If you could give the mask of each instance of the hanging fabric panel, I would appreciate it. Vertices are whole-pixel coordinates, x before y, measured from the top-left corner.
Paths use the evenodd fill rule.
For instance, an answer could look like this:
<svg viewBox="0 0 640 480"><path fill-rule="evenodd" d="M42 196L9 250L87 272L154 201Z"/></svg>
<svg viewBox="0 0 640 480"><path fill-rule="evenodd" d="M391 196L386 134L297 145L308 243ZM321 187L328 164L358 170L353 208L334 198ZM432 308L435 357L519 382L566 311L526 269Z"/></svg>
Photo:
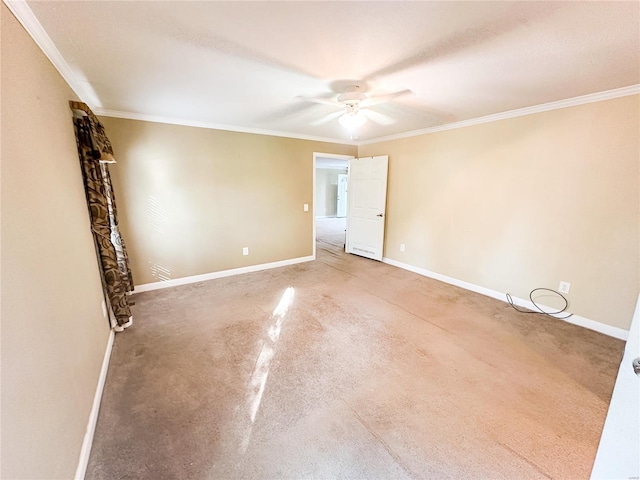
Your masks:
<svg viewBox="0 0 640 480"><path fill-rule="evenodd" d="M85 103L71 101L70 106L74 114L73 122L89 211L92 231L96 241L99 262L102 272L103 285L118 326L130 326L132 318L129 302L129 293L133 291L133 282L125 244L119 231L115 198L108 168L108 163L115 163L112 147L104 131L104 127Z"/></svg>

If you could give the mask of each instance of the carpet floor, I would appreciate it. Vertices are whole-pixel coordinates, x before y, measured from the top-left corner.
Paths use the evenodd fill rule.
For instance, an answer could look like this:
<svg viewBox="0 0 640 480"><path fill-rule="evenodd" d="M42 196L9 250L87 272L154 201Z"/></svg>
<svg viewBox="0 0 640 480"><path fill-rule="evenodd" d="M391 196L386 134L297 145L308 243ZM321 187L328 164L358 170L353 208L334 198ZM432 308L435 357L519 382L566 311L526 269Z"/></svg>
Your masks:
<svg viewBox="0 0 640 480"><path fill-rule="evenodd" d="M336 221L318 222L317 261L135 295L134 326L116 336L86 479L295 479L548 478L569 479L589 477L623 349L623 342L558 320L515 312L505 303L387 265L344 253L344 228Z"/></svg>

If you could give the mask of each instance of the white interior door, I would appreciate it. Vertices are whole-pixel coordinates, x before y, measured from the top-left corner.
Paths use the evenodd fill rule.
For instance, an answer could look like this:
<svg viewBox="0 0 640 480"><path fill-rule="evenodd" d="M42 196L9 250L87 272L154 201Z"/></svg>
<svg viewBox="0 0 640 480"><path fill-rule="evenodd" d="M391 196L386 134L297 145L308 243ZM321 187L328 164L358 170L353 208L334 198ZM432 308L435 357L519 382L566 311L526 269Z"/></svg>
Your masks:
<svg viewBox="0 0 640 480"><path fill-rule="evenodd" d="M342 218L347 216L347 205L348 179L348 175L344 174L338 174L337 199L337 212L336 216Z"/></svg>
<svg viewBox="0 0 640 480"><path fill-rule="evenodd" d="M383 253L388 163L388 156L377 156L350 160L348 189L349 195L347 222L347 231L346 252L381 261Z"/></svg>
<svg viewBox="0 0 640 480"><path fill-rule="evenodd" d="M639 296L624 353L620 366L599 446L591 475L591 479L640 479L640 377L634 373L633 362L640 357L640 296Z"/></svg>

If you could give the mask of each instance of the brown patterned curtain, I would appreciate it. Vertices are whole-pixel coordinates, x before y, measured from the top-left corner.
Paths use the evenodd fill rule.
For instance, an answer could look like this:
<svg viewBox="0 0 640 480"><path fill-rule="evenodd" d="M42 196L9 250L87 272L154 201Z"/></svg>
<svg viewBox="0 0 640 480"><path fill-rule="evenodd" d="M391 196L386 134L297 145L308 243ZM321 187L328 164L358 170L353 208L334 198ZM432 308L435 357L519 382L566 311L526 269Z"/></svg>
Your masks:
<svg viewBox="0 0 640 480"><path fill-rule="evenodd" d="M129 301L129 294L134 288L125 245L119 231L115 198L108 168L108 163L115 163L112 148L102 125L87 105L81 102L70 101L70 106L74 114L73 120L91 223L102 273L103 286L117 325L114 329L119 330L132 324L132 318Z"/></svg>

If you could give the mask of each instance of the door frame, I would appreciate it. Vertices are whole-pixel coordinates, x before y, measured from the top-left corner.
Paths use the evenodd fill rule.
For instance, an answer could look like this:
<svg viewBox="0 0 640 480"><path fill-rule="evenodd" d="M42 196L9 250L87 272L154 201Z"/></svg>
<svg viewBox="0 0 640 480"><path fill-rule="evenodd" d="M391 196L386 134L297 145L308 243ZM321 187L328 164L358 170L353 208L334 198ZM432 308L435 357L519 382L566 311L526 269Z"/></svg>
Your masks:
<svg viewBox="0 0 640 480"><path fill-rule="evenodd" d="M312 169L312 201L310 210L312 215L312 222L313 226L312 231L312 251L313 259L316 260L316 231L315 214L316 182L316 162L317 158L330 158L344 160L350 160L356 158L355 155L350 155L336 154L317 152L313 152ZM349 171L347 171L347 175L349 175Z"/></svg>

